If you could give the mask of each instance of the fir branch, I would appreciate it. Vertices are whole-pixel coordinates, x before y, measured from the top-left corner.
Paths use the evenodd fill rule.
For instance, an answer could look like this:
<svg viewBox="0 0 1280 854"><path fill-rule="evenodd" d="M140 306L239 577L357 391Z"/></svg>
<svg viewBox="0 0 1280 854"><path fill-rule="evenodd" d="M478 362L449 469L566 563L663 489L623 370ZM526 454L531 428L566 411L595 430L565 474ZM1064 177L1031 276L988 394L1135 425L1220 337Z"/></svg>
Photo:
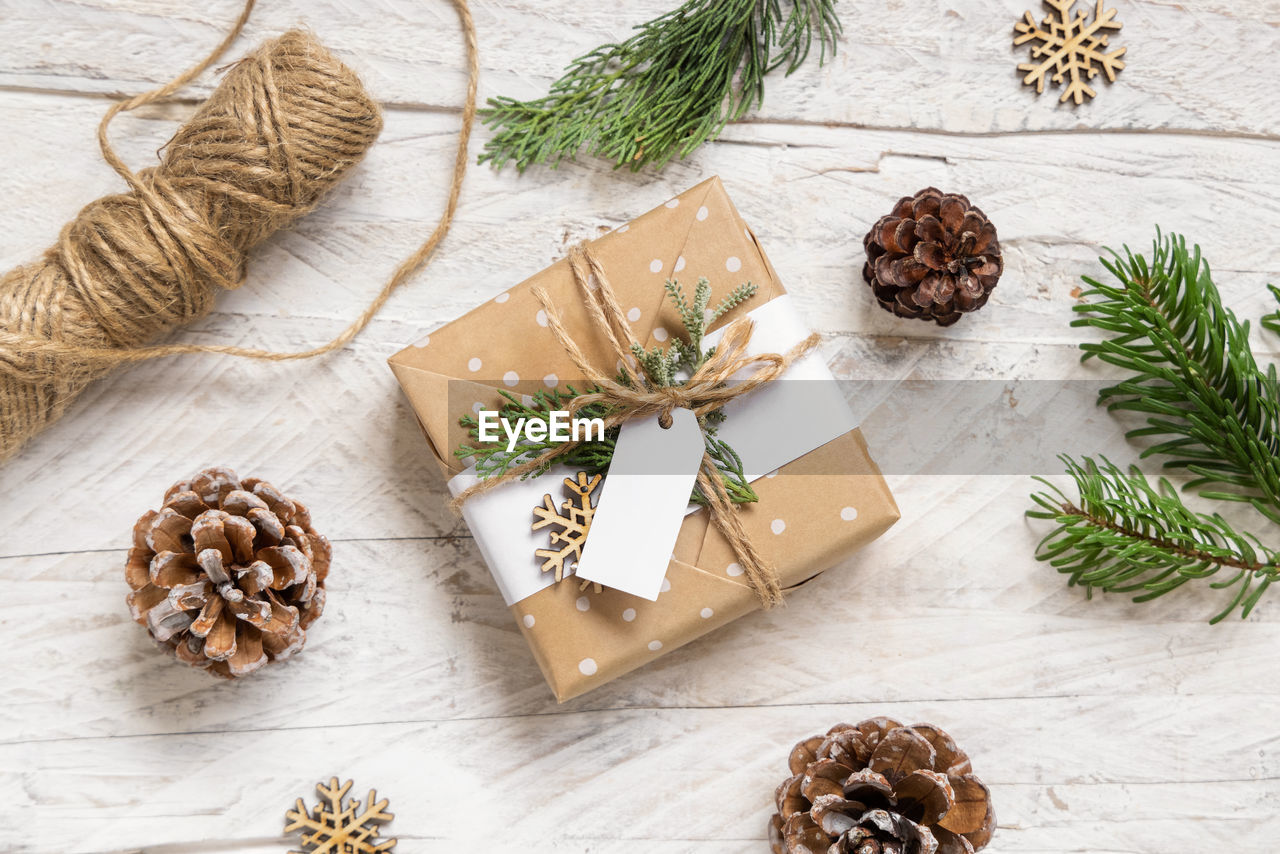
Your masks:
<svg viewBox="0 0 1280 854"><path fill-rule="evenodd" d="M1238 607L1246 618L1270 584L1280 579L1280 557L1249 534L1236 532L1222 516L1196 512L1186 507L1168 481L1161 478L1154 487L1135 466L1127 474L1103 457L1101 466L1086 456L1081 464L1065 456L1061 457L1081 496L1076 504L1055 486L1042 478L1035 478L1049 489L1031 496L1040 509L1027 511L1030 517L1051 520L1058 526L1040 541L1036 556L1070 577L1069 584L1110 592L1135 593L1134 602L1149 601L1191 581L1207 579L1222 573L1230 576L1210 584L1214 589L1236 588L1228 605L1209 622L1217 623Z"/></svg>
<svg viewBox="0 0 1280 854"><path fill-rule="evenodd" d="M1156 437L1162 440L1144 450L1142 456L1164 455L1166 468L1184 469L1197 477L1186 486L1210 498L1246 502L1275 522L1280 522L1280 391L1274 366L1261 370L1248 345L1249 323L1239 321L1223 303L1197 246L1189 252L1184 237L1157 233L1150 260L1125 248L1125 255L1101 260L1118 283L1106 284L1084 277L1092 289L1085 292L1075 310L1091 316L1073 321L1072 326L1090 326L1113 334L1104 342L1081 344L1085 360L1095 357L1131 372L1122 382L1101 390L1098 401L1109 409L1144 413L1148 426L1128 432L1129 438Z"/></svg>
<svg viewBox="0 0 1280 854"><path fill-rule="evenodd" d="M817 38L820 64L829 50L834 54L840 26L834 10L835 0L687 0L679 8L637 27L638 32L622 43L603 45L573 61L544 97L526 102L503 96L491 99L481 118L495 130L479 159L500 168L512 162L520 172L532 164L547 163L552 167L583 150L637 171L648 163L660 168L674 157L685 157L763 101L765 74L782 65L790 75L804 62Z"/></svg>
<svg viewBox="0 0 1280 854"><path fill-rule="evenodd" d="M1150 260L1129 250L1102 261L1119 284L1103 284L1092 279L1076 311L1090 315L1071 324L1099 328L1113 335L1102 343L1083 343L1084 359L1096 358L1130 371L1128 378L1099 392L1099 402L1110 409L1143 413L1148 426L1128 432L1129 438L1159 437L1141 456L1164 456L1166 467L1183 469L1196 477L1186 486L1209 499L1247 502L1272 521L1280 521L1280 403L1275 367L1259 368L1248 343L1249 325L1224 306L1198 246L1189 252L1184 237L1157 233ZM1029 517L1053 520L1058 526L1041 541L1036 554L1088 590L1138 593L1134 601L1148 601L1193 580L1229 573L1224 580L1209 582L1213 588L1236 588L1233 599L1211 622L1218 622L1238 607L1246 617L1271 583L1280 578L1280 557L1251 534L1237 531L1222 516L1190 510L1166 479L1152 486L1135 466L1127 474L1103 458L1101 467L1087 456L1082 464L1062 457L1081 497L1076 504L1042 478L1051 491L1031 496L1040 509L1027 511ZM1279 312L1262 322L1280 333ZM1280 302L1280 289L1270 288Z"/></svg>
<svg viewBox="0 0 1280 854"><path fill-rule="evenodd" d="M1261 318L1260 323L1263 327L1275 334L1280 335L1280 307L1277 310ZM1280 288L1269 283L1268 288L1276 302L1280 304Z"/></svg>

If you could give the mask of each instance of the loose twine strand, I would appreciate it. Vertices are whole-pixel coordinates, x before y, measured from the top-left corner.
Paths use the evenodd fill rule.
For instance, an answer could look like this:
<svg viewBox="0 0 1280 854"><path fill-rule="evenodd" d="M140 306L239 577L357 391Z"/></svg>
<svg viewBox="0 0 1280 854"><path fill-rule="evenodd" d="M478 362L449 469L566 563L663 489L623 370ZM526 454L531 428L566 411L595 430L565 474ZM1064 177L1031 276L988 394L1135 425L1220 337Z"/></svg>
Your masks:
<svg viewBox="0 0 1280 854"><path fill-rule="evenodd" d="M446 207L430 236L398 266L374 299L350 325L326 344L296 353L222 345L179 344L144 346L148 341L210 311L217 288L234 289L244 281L245 252L308 211L359 161L382 127L380 112L355 75L306 33L291 30L233 65L212 96L164 147L161 165L134 173L115 152L107 136L110 123L120 113L167 98L214 64L242 32L256 1L249 0L220 44L203 60L156 89L113 104L98 125L98 141L105 161L127 182L129 192L90 202L62 231L57 244L40 261L10 271L0 281L0 461L57 418L88 383L118 365L180 354L215 353L267 361L305 360L343 347L365 328L393 294L429 260L452 226L468 161L468 146L475 116L479 67L475 26L466 0L451 0L461 22L467 54L468 86Z"/></svg>
<svg viewBox="0 0 1280 854"><path fill-rule="evenodd" d="M605 336L621 370L624 383L596 367L561 322L556 306L542 285L531 290L544 309L551 333L589 385L600 391L577 396L568 404L571 415L592 404L603 404L610 413L604 420L606 430L636 418L658 414L661 423L668 427L672 410L685 407L700 417L777 379L796 361L811 352L821 340L815 332L784 354L746 354L755 323L743 317L729 326L714 353L682 386L657 386L632 359L631 346L636 340L603 268L589 250L576 246L569 256L570 268L594 328ZM710 519L732 548L740 566L766 608L782 603L782 591L776 569L755 547L710 455L704 453L696 481L706 501ZM497 476L478 481L455 497L450 505L458 512L469 499L539 471L582 443L571 441L552 447ZM731 378L747 368L752 372L742 380L730 382Z"/></svg>

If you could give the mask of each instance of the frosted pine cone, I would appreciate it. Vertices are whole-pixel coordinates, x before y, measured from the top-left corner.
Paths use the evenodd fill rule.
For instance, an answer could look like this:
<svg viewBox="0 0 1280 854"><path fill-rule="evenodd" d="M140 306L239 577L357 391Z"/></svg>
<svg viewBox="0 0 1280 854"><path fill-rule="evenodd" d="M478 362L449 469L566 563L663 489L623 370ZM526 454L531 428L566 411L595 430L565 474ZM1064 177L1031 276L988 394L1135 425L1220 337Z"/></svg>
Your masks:
<svg viewBox="0 0 1280 854"><path fill-rule="evenodd" d="M969 758L946 733L931 725L904 726L886 718L874 718L855 725L839 724L828 732L797 744L788 760L792 774L776 791L777 814L771 820L769 833L773 854L970 854L986 846L996 827L988 790L972 772Z"/></svg>
<svg viewBox="0 0 1280 854"><path fill-rule="evenodd" d="M963 313L975 311L985 305L1004 268L995 226L963 195L944 193L930 186L911 197L901 198L891 213L878 220L863 240L868 259L862 274L881 306L899 316L934 321L941 326L953 325Z"/></svg>
<svg viewBox="0 0 1280 854"><path fill-rule="evenodd" d="M327 539L313 530L307 508L255 477L241 481L230 468L210 468L169 488L160 511L147 511L135 525L125 576L132 590L127 598L134 620L146 626L157 642L173 651L179 660L223 677L245 676L272 660L284 659L303 648L306 628L321 615L325 598L324 586L332 550Z"/></svg>

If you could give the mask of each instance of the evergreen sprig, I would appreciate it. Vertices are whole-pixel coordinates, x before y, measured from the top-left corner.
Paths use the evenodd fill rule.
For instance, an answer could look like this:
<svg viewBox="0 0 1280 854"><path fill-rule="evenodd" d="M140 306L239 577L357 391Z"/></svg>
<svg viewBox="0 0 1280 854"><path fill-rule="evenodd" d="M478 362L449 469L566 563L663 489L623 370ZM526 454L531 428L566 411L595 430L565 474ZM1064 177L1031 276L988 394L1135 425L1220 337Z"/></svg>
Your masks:
<svg viewBox="0 0 1280 854"><path fill-rule="evenodd" d="M707 314L711 290L710 281L704 277L697 281L692 303L677 280L667 280L664 287L676 308L686 331L687 340L676 339L665 349L657 345L647 352L637 343L631 344L631 352L648 377L658 386L678 385L681 369L692 374L716 353L714 347L704 351L701 346L706 330L719 318L757 293L757 286L749 282L740 285L723 298L715 310Z"/></svg>
<svg viewBox="0 0 1280 854"><path fill-rule="evenodd" d="M1248 503L1271 521L1280 522L1280 398L1274 366L1259 368L1248 344L1249 325L1224 306L1199 247L1188 250L1184 237L1157 232L1150 260L1127 249L1100 260L1116 280L1112 285L1084 277L1090 287L1074 310L1089 316L1071 322L1112 333L1101 343L1082 343L1083 359L1097 358L1131 372L1120 383L1100 390L1098 402L1110 409L1143 413L1147 426L1128 432L1130 438L1158 437L1141 455L1165 457L1165 467L1184 471L1194 476L1185 487L1208 499ZM1058 526L1040 541L1036 554L1088 590L1136 593L1135 601L1148 601L1191 581L1231 573L1210 586L1237 589L1228 606L1210 621L1216 623L1238 607L1247 617L1270 584L1280 578L1280 558L1252 534L1237 531L1224 517L1190 510L1165 478L1152 485L1135 466L1126 473L1104 458L1101 465L1086 456L1081 463L1062 457L1081 497L1076 503L1042 478L1049 491L1034 494L1029 517L1052 520ZM1280 333L1279 312L1263 320L1264 325Z"/></svg>
<svg viewBox="0 0 1280 854"><path fill-rule="evenodd" d="M1091 597L1093 589L1122 593L1135 593L1134 602L1148 601L1190 582L1226 573L1230 576L1209 584L1216 589L1235 587L1236 591L1228 605L1209 621L1216 624L1238 607L1246 618L1270 584L1280 578L1280 557L1250 534L1236 532L1223 517L1189 510L1166 479L1161 478L1154 487L1135 466L1127 474L1104 457L1101 465L1086 456L1081 464L1065 455L1062 459L1081 496L1076 503L1045 479L1036 477L1048 490L1031 496L1040 509L1027 511L1030 517L1051 520L1058 526L1040 541L1036 556L1069 577L1069 584L1084 586Z"/></svg>
<svg viewBox="0 0 1280 854"><path fill-rule="evenodd" d="M820 64L834 50L841 27L834 10L836 0L687 0L679 8L636 27L637 33L621 43L605 44L573 61L544 97L526 102L503 96L491 99L481 118L495 130L479 159L500 168L512 162L520 172L538 162L553 166L583 150L635 171L650 163L660 168L674 157L685 157L704 142L718 136L728 122L738 119L763 102L765 74L783 65L788 76L801 66L817 38Z"/></svg>
<svg viewBox="0 0 1280 854"><path fill-rule="evenodd" d="M479 478L501 477L508 470L557 445L553 441L530 442L523 436L512 450L508 451L504 440L491 445L480 440L478 420L471 414L460 418L459 424L468 430L471 443L463 443L453 453L459 459L473 458ZM548 421L550 411L564 411L573 399L581 394L597 391L591 388L581 392L567 383L563 392L558 389L540 390L534 393L527 404L508 391L500 390L499 394L505 401L499 411L499 418L514 424L519 420ZM618 430L606 430L604 439L582 443L568 450L554 461L592 475L606 471L612 457ZM602 404L589 404L579 409L576 418L605 418L608 409ZM541 476L551 466L550 462L527 474L525 478Z"/></svg>
<svg viewBox="0 0 1280 854"><path fill-rule="evenodd" d="M713 356L716 348L701 349L707 328L727 312L757 294L757 286L747 281L725 296L714 311L707 311L712 290L708 279L699 278L691 302L678 281L669 279L664 286L680 315L687 338L674 338L668 348L656 347L648 351L634 343L631 350L648 381L657 386L681 385L694 372ZM465 415L459 420L471 439L453 452L460 459L472 459L481 480L502 475L512 468L560 445L550 439L549 420L551 411L568 409L572 400L582 394L597 393L599 388L578 390L568 383L564 389L538 390L527 404L506 390L499 392L505 402L499 410L499 418L513 424L520 420L549 422L544 441L530 440L524 432L510 451L504 441L491 444L480 441L478 420L472 415ZM733 503L749 503L759 500L744 472L742 460L729 444L716 437L716 426L724 421L723 411L717 409L699 418L706 450L716 467ZM593 475L606 472L613 456L620 427L606 429L604 439L581 442L553 461ZM574 417L606 419L611 412L605 403L592 403L581 408ZM699 505L707 502L699 486L695 488L690 500ZM521 478L539 477L554 463L548 462ZM626 376L618 376L618 381L627 385Z"/></svg>
<svg viewBox="0 0 1280 854"><path fill-rule="evenodd" d="M1280 395L1275 366L1260 369L1249 347L1249 322L1241 322L1223 303L1198 246L1188 251L1184 237L1157 233L1150 260L1129 250L1101 261L1118 282L1106 285L1085 276L1090 287L1074 310L1091 316L1073 321L1072 326L1091 326L1114 334L1107 341L1081 344L1085 360L1094 357L1132 372L1122 381L1099 392L1099 405L1145 414L1147 426L1127 432L1128 438L1161 438L1142 452L1142 457L1165 456L1165 468L1182 469L1196 476L1185 488L1198 490L1207 498L1247 502L1270 519L1280 524Z"/></svg>
<svg viewBox="0 0 1280 854"><path fill-rule="evenodd" d="M1260 322L1263 327L1280 336L1280 309L1277 310L1263 317ZM1274 285L1268 285L1268 288L1275 300L1280 304L1280 289Z"/></svg>

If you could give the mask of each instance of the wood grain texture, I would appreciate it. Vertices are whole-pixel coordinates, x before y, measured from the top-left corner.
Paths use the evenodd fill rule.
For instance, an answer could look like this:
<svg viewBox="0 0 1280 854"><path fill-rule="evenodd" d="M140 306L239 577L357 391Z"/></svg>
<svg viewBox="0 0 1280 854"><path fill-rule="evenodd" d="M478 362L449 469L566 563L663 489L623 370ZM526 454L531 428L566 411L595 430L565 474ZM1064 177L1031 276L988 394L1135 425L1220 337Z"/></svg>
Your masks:
<svg viewBox="0 0 1280 854"><path fill-rule="evenodd" d="M1267 850L1279 801L1280 605L1264 601L1249 620L1205 625L1221 596L1193 589L1141 607L1115 597L1088 602L1031 558L1038 531L1021 517L1031 485L1026 475L889 475L904 519L880 541L798 592L785 610L756 614L576 701L556 707L463 526L444 509L445 492L384 361L392 352L560 257L571 244L622 223L710 174L720 174L845 380L1057 380L1101 375L1079 364L1069 317L1079 274L1098 274L1098 245L1146 245L1156 222L1200 240L1229 302L1246 318L1271 310L1264 284L1280 280L1280 118L1269 61L1280 49L1280 2L1118 0L1129 67L1079 110L1019 86L1011 28L1031 0L841 3L846 32L834 63L771 82L765 110L662 175L618 173L595 161L527 173L471 171L454 231L429 271L346 350L315 362L279 366L203 357L140 364L101 383L0 473L0 830L20 853L284 851L283 810L317 781L338 773L390 797L402 851L762 852L765 824L790 744L835 722L881 713L938 723L958 738L992 788L1001 825L992 852ZM248 283L182 338L294 349L325 341L353 316L440 214L463 86L455 18L444 1L277 2L256 10L244 46L303 21L352 64L388 108L385 134L365 162L320 210L254 256ZM175 479L211 462L266 476L306 502L336 547L328 608L301 657L238 684L220 684L159 657L124 608L123 555L132 521ZM1 265L32 259L80 205L119 186L96 152L93 130L110 93L132 93L166 78L215 41L239 1L0 0ZM875 306L860 279L862 233L898 198L930 183L969 194L1000 228L1008 268L987 309L946 330L893 318ZM665 0L584 6L560 0L476 0L485 93L536 94L569 58L671 5ZM189 100L120 119L112 133L128 162L142 167L194 106ZM876 406L866 421L873 452L905 440ZM1003 434L979 422L956 443L995 444ZM1276 340L1254 333L1259 355L1274 359Z"/></svg>

